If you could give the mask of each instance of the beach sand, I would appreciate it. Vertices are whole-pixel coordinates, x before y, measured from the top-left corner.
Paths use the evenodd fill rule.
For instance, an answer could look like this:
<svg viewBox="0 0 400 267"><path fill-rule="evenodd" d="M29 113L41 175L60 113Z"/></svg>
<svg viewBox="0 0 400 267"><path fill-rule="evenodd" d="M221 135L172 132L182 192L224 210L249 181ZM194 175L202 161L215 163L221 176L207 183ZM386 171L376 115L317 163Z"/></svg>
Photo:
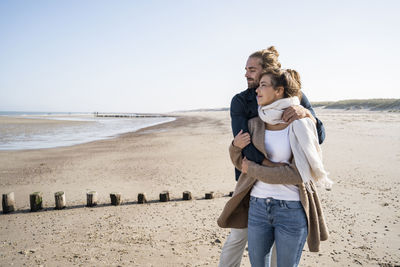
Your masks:
<svg viewBox="0 0 400 267"><path fill-rule="evenodd" d="M67 147L19 151L0 151L0 193L14 192L18 212L0 215L0 266L203 266L217 266L221 249L230 229L218 228L216 221L235 185L233 166L229 160L228 147L232 139L228 111L214 112L194 112L180 113L176 121L144 129L115 138ZM399 167L400 163L400 113L330 110L317 109L318 117L324 122L327 134L326 140L322 146L325 165L335 183L331 191L319 191L330 233L330 239L322 243L320 252L311 254L305 246L300 266L391 266L400 265ZM43 192L45 210L33 213L29 212L29 194L36 191ZM58 191L65 191L68 208L54 211L54 193ZM90 190L96 190L99 195L99 206L91 208L85 207L86 193ZM110 206L109 192L121 192L124 203L120 206ZM159 192L169 189L172 201L165 203L158 202ZM150 204L136 204L139 192L145 192ZM191 201L181 201L182 191L190 190L195 199ZM218 197L211 200L204 200L204 193L214 191ZM250 266L246 250L241 266Z"/></svg>

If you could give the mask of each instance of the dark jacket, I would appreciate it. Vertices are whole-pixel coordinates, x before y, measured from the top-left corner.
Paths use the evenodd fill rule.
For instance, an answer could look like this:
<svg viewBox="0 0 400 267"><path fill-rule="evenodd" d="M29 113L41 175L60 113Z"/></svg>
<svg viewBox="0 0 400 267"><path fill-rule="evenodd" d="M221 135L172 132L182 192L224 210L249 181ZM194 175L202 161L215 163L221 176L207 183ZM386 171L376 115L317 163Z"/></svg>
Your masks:
<svg viewBox="0 0 400 267"><path fill-rule="evenodd" d="M244 133L245 132L249 132L248 125L248 120L254 117L258 116L258 106L256 98L256 94L255 89L250 88L234 96L231 102L230 111L232 132L235 137L242 129ZM314 117L317 121L317 131L320 145L324 141L325 137L325 130L322 122L317 118L313 109L312 108L310 103L305 95L303 93L301 100L301 105L309 110ZM245 147L242 152L244 156L250 160L255 162L261 164L264 158L264 156L261 152L256 149L252 143L251 143ZM235 168L235 172L236 180L238 180L241 172Z"/></svg>

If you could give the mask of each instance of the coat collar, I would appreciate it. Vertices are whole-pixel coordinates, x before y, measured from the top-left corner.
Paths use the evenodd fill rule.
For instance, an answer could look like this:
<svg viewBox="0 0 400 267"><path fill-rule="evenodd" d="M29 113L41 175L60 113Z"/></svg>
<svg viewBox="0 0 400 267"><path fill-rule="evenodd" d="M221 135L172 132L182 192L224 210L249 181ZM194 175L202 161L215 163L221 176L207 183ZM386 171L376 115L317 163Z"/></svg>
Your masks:
<svg viewBox="0 0 400 267"><path fill-rule="evenodd" d="M248 91L247 94L247 101L252 101L256 100L256 88L248 88L247 91Z"/></svg>
<svg viewBox="0 0 400 267"><path fill-rule="evenodd" d="M249 129L253 129L254 132L251 132L252 140L254 146L261 152L262 152L265 158L268 158L267 153L265 147L265 124L259 117L255 117L249 121Z"/></svg>

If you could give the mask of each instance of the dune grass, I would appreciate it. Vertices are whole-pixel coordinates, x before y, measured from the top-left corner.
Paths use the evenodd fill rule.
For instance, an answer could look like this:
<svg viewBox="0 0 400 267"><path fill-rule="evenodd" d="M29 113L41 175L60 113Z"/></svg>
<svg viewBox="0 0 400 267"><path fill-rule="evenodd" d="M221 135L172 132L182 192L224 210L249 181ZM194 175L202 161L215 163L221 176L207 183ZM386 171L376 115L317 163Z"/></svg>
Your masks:
<svg viewBox="0 0 400 267"><path fill-rule="evenodd" d="M312 102L312 107L321 107L333 109L344 109L348 110L365 109L373 110L396 111L400 111L400 99L354 99L352 100L328 101Z"/></svg>

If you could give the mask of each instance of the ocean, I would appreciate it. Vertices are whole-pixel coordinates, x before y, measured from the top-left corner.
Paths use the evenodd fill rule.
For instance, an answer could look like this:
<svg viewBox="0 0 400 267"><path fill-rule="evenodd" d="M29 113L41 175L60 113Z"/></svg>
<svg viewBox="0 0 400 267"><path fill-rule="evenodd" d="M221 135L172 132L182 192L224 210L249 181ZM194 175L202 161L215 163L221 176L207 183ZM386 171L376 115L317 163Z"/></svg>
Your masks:
<svg viewBox="0 0 400 267"><path fill-rule="evenodd" d="M131 117L127 118L105 117L96 117L91 113L84 113L38 112L16 112L0 111L0 150L15 150L36 149L49 148L74 145L98 140L112 138L124 133L136 131L140 129L175 120L173 117Z"/></svg>

